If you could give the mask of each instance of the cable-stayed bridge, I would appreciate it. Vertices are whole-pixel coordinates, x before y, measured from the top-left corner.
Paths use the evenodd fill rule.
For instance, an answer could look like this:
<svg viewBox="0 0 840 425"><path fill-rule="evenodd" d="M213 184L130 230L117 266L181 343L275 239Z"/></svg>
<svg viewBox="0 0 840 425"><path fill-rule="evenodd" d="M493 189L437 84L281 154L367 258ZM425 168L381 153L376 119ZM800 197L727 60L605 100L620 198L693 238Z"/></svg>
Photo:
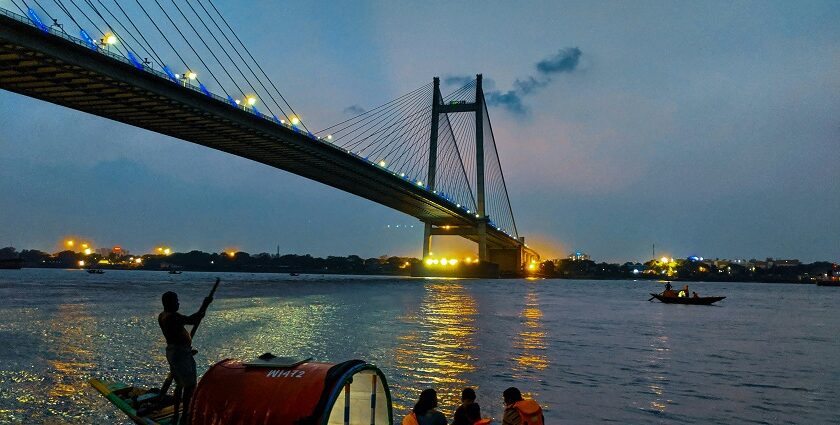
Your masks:
<svg viewBox="0 0 840 425"><path fill-rule="evenodd" d="M26 0L0 0L0 88L234 154L312 179L417 217L424 225L423 258L431 256L433 235L456 235L477 242L479 260L504 274L520 274L540 256L525 245L515 222L482 89L481 75L444 97L437 79L389 102L319 131L311 131L283 96L211 0L191 0L164 6L162 0L126 2L118 0ZM178 57L172 66L163 58Z"/></svg>

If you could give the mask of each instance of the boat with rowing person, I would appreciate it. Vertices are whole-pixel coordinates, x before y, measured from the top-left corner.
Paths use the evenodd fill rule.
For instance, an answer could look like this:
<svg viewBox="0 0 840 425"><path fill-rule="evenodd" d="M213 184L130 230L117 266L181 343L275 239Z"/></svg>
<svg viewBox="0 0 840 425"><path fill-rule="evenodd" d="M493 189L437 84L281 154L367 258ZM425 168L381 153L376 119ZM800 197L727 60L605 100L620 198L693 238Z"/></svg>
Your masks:
<svg viewBox="0 0 840 425"><path fill-rule="evenodd" d="M684 288L678 291L672 289L670 282L667 282L664 291L660 294L650 293L651 297L649 301L656 299L663 303L672 304L705 305L710 305L727 297L724 296L702 297L695 292L689 297L689 292L688 285L685 285Z"/></svg>
<svg viewBox="0 0 840 425"><path fill-rule="evenodd" d="M90 274L102 274L106 273L101 269L97 269L92 268L85 270Z"/></svg>
<svg viewBox="0 0 840 425"><path fill-rule="evenodd" d="M385 376L378 367L361 360L352 360L340 363L313 362L308 358L276 357L267 353L249 362L229 359L220 361L210 368L199 380L188 413L172 395L162 394L160 389L140 387L117 381L89 380L90 385L135 423L145 425L172 425L187 412L192 425L228 424L255 425L307 424L316 425L341 424L364 425L393 425L391 394Z"/></svg>
<svg viewBox="0 0 840 425"><path fill-rule="evenodd" d="M190 344L221 281L217 278L215 284L197 313L188 317L177 313L179 304L177 294L169 292L163 294L164 311L158 319L167 341L167 357L170 374L159 388L148 388L117 381L90 379L89 384L135 423L145 425L173 425L181 423L196 425L236 424L241 425L322 425L338 424L353 425L393 425L391 394L385 376L377 367L362 360L351 360L339 363L313 362L311 358L280 357L266 353L248 362L231 359L221 360L211 367L196 384L195 364L191 357L197 352L189 346L184 355L190 356L187 367L175 357L182 355L169 349L179 348L170 342L167 331L173 328L185 332L184 324L193 325L187 340ZM174 394L169 396L168 391L173 379L176 383Z"/></svg>

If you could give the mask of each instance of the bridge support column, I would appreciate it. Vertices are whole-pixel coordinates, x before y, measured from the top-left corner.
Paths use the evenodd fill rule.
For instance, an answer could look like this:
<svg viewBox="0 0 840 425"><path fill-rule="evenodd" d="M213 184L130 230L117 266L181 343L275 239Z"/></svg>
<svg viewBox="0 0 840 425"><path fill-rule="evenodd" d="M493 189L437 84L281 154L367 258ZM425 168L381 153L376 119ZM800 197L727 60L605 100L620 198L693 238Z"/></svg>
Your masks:
<svg viewBox="0 0 840 425"><path fill-rule="evenodd" d="M482 81L482 75L477 73L476 80L476 85L475 102L476 106L475 117L476 169L477 217L481 218L478 226L479 246L479 260L483 262L490 260L487 248L487 217L485 203L485 161L483 133L484 127L484 103Z"/></svg>
<svg viewBox="0 0 840 425"><path fill-rule="evenodd" d="M423 244L423 248L421 260L425 260L426 258L430 256L432 241L432 225L428 223L425 223L424 231Z"/></svg>
<svg viewBox="0 0 840 425"><path fill-rule="evenodd" d="M483 262L491 261L488 249L487 238L487 220L483 218L478 225L477 232L479 239L479 260Z"/></svg>
<svg viewBox="0 0 840 425"><path fill-rule="evenodd" d="M439 78L434 76L433 83L433 92L430 139L429 148L428 164L427 185L428 190L434 191L436 188L437 151L438 147L439 117L439 109L441 102L441 95L439 87ZM432 238L432 225L429 223L425 223L423 245L422 259L426 258L430 255Z"/></svg>
<svg viewBox="0 0 840 425"><path fill-rule="evenodd" d="M504 249L500 248L494 248L489 250L488 254L491 262L498 264L500 274L503 276L521 276L523 273L525 265L523 262L523 250L520 248L508 248Z"/></svg>

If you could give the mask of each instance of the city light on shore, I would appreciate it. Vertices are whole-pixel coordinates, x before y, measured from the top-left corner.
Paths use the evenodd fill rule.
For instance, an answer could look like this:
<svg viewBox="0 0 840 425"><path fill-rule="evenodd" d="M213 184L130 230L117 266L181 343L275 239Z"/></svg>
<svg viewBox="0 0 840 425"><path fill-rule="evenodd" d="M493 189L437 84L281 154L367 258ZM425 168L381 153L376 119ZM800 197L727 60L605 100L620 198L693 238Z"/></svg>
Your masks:
<svg viewBox="0 0 840 425"><path fill-rule="evenodd" d="M444 257L436 258L431 256L425 258L423 262L426 266L430 267L435 266L440 266L455 267L462 263L465 265L471 265L478 264L478 261L473 259L472 257L466 257L462 259L456 258Z"/></svg>

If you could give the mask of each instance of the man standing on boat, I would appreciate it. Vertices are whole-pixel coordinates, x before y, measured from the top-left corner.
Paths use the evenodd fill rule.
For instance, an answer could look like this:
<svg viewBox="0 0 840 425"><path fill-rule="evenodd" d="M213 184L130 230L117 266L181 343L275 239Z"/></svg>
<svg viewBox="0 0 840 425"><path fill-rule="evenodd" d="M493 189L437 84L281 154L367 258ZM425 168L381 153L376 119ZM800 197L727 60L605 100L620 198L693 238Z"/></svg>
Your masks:
<svg viewBox="0 0 840 425"><path fill-rule="evenodd" d="M190 333L185 329L185 325L197 326L204 316L208 306L213 300L212 296L206 297L198 312L188 316L177 313L180 305L176 292L168 291L162 295L162 303L165 310L159 314L158 321L167 343L166 352L166 357L170 367L170 371L176 383L176 398L180 390L184 408L183 421L188 423L188 410L191 397L197 381L196 370L196 364L194 359Z"/></svg>

